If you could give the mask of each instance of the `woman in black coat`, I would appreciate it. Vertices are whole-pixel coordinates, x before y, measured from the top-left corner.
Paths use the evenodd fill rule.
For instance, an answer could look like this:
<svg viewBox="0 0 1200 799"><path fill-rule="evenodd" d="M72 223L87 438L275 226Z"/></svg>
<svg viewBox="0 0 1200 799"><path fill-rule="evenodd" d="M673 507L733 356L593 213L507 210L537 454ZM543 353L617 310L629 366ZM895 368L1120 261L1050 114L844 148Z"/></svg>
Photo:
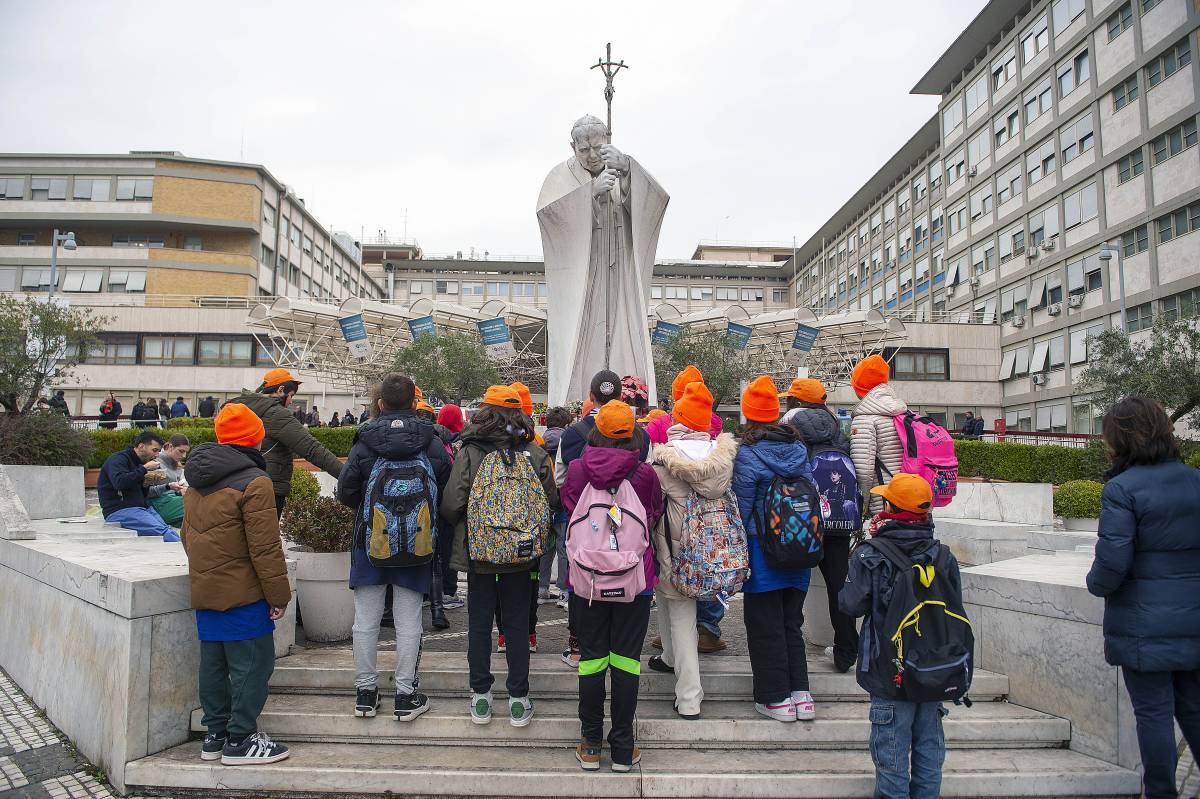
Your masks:
<svg viewBox="0 0 1200 799"><path fill-rule="evenodd" d="M1106 600L1103 626L1106 662L1120 667L1134 708L1146 798L1175 797L1176 749L1174 722L1178 723L1194 756L1200 753L1200 522L1200 471L1181 462L1171 423L1160 405L1149 398L1134 395L1117 403L1104 418L1102 433L1113 463L1103 493L1095 560L1086 581L1090 592Z"/></svg>

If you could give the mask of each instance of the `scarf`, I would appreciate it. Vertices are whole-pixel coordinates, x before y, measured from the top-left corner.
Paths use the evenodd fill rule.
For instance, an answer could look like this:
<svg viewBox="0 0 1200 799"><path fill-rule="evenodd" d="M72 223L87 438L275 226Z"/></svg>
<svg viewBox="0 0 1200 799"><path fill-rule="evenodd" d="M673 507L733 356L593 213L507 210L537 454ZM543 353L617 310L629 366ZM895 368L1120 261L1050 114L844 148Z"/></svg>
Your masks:
<svg viewBox="0 0 1200 799"><path fill-rule="evenodd" d="M892 512L881 511L873 516L867 523L866 528L867 535L874 536L881 532L891 522L928 522L929 518L928 514L921 514L904 511Z"/></svg>

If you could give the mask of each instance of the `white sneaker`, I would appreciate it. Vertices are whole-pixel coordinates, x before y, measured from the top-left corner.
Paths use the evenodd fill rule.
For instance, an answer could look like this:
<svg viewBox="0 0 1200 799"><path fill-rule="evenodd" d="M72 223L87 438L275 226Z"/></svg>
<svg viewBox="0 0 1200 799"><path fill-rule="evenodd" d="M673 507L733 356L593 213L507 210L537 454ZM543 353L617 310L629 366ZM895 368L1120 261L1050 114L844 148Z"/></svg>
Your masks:
<svg viewBox="0 0 1200 799"><path fill-rule="evenodd" d="M509 702L510 722L511 726L516 727L523 727L528 725L532 720L534 713L533 704L527 696L519 698L510 698Z"/></svg>
<svg viewBox="0 0 1200 799"><path fill-rule="evenodd" d="M559 608L563 610L568 610L569 606L568 596L565 592L557 599L555 604Z"/></svg>
<svg viewBox="0 0 1200 799"><path fill-rule="evenodd" d="M831 660L835 659L834 658L834 648L831 646L824 648L824 655Z"/></svg>
<svg viewBox="0 0 1200 799"><path fill-rule="evenodd" d="M490 691L485 694L472 694L470 710L472 722L479 725L487 724L491 721L492 713L492 695Z"/></svg>
<svg viewBox="0 0 1200 799"><path fill-rule="evenodd" d="M795 691L791 693L791 700L794 706L797 720L811 720L815 718L815 707L813 698L810 692L806 691Z"/></svg>
<svg viewBox="0 0 1200 799"><path fill-rule="evenodd" d="M790 697L782 702L778 703L768 704L755 703L755 710L766 717L782 722L794 722L797 720L796 707Z"/></svg>

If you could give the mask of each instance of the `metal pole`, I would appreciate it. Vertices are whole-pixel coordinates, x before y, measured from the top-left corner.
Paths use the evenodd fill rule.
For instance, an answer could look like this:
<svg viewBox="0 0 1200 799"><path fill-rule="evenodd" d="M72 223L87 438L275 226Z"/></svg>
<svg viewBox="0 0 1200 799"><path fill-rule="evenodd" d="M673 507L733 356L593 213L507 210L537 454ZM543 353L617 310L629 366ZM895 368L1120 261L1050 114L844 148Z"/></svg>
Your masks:
<svg viewBox="0 0 1200 799"><path fill-rule="evenodd" d="M52 234L52 246L50 266L50 282L48 294L48 298L52 297L56 286L57 276L57 252L59 240L59 230L54 228Z"/></svg>
<svg viewBox="0 0 1200 799"><path fill-rule="evenodd" d="M1121 329L1128 335L1128 322L1126 310L1126 303L1125 284L1123 264L1123 255L1120 248L1113 248L1116 253L1119 288Z"/></svg>

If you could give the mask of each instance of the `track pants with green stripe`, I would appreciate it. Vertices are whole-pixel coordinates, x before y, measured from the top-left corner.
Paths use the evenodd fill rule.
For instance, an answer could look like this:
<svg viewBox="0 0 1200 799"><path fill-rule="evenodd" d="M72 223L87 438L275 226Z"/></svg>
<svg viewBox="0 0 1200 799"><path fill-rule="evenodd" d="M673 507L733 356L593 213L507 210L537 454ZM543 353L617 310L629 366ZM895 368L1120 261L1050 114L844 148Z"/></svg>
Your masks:
<svg viewBox="0 0 1200 799"><path fill-rule="evenodd" d="M651 596L639 596L631 603L588 601L573 593L570 598L576 621L574 633L578 639L580 650L579 675L579 714L582 737L593 743L600 743L603 737L606 672L611 673L612 694L610 698L611 726L608 740L614 761L628 763L634 746L633 723L636 711L640 676L640 658L649 620Z"/></svg>

